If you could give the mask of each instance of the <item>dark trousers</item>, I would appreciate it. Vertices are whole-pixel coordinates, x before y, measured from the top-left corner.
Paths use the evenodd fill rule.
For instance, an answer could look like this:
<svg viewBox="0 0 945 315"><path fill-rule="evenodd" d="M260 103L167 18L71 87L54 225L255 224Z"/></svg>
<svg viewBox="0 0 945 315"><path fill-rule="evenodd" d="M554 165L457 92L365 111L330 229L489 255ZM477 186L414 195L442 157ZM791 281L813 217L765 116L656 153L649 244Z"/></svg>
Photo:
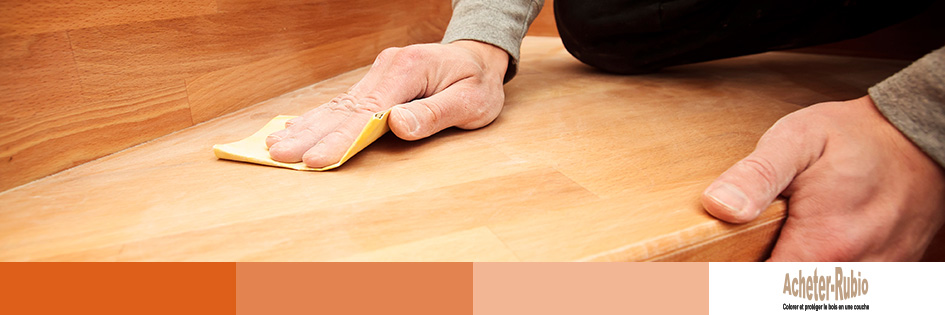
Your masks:
<svg viewBox="0 0 945 315"><path fill-rule="evenodd" d="M822 44L861 36L912 17L927 8L934 0L867 1L859 0L663 0L554 0L554 10L559 34L567 50L582 62L609 72L628 74L653 72L665 67L763 52Z"/></svg>

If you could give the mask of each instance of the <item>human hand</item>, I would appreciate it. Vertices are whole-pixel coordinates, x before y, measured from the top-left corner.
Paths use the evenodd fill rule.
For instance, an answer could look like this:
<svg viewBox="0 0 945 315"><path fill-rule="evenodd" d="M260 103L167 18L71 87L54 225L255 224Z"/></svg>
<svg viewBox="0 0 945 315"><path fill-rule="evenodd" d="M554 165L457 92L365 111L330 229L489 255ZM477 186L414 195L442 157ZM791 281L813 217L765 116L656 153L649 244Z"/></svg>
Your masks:
<svg viewBox="0 0 945 315"><path fill-rule="evenodd" d="M492 122L499 114L504 102L503 80L508 63L508 54L500 48L480 42L463 40L447 44L426 44L386 49L379 54L368 73L345 93L324 104L286 123L286 129L271 134L266 140L271 158L277 161L293 163L303 161L308 167L322 167L338 162L374 113L392 109L387 121L393 133L402 139L413 140L424 138L444 129L454 126L465 129L480 128Z"/></svg>
<svg viewBox="0 0 945 315"><path fill-rule="evenodd" d="M708 212L719 219L734 223L743 223L755 219L779 194L788 198L788 215L769 260L780 261L918 260L945 219L945 172L882 116L869 95L855 100L817 104L785 116L771 127L760 139L754 152L718 177L703 193L702 202Z"/></svg>

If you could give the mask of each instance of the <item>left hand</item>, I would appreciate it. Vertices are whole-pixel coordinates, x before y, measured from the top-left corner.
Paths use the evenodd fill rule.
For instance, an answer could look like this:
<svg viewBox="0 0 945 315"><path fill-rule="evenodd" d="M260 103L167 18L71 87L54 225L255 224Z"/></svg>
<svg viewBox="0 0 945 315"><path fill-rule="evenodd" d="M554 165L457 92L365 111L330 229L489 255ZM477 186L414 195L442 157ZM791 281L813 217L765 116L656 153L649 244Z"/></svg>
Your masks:
<svg viewBox="0 0 945 315"><path fill-rule="evenodd" d="M719 219L734 223L753 221L779 194L788 198L788 215L771 255L772 261L907 261L920 259L932 238L945 221L945 172L882 116L869 96L849 101L821 103L799 110L780 119L760 139L754 152L723 173L703 192L702 203L708 212Z"/></svg>

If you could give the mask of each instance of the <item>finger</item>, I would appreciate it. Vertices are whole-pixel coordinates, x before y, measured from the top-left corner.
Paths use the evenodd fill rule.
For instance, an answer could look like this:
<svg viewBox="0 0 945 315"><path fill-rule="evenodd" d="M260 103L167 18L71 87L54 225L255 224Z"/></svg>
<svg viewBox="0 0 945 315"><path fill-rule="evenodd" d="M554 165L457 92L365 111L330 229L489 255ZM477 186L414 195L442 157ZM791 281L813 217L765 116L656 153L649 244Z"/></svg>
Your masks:
<svg viewBox="0 0 945 315"><path fill-rule="evenodd" d="M270 157L274 160L282 162L293 163L302 161L304 153L311 149L323 138L344 123L354 112L347 109L345 104L339 104L353 101L343 100L334 100L330 103L315 109L303 116L301 120L287 128L285 133L280 134L275 133L266 139L268 143L276 137L282 137L269 148Z"/></svg>
<svg viewBox="0 0 945 315"><path fill-rule="evenodd" d="M301 116L290 119L285 122L285 128L281 130L271 133L266 139L266 144L270 151L270 155L272 158L272 146L281 141L289 137L290 135L298 133L305 128L304 126L294 127L300 123L305 126L306 117L322 115L326 112L326 106L320 106L313 109ZM277 153L280 157L285 153ZM292 146L289 144L283 144L283 146ZM289 149L282 148L281 150L287 150Z"/></svg>
<svg viewBox="0 0 945 315"><path fill-rule="evenodd" d="M289 132L287 129L289 128L302 118L300 117L296 117L286 121L284 125L285 127L284 129L274 132L268 136L267 135L266 142L267 148L271 148L272 145L280 141L287 136Z"/></svg>
<svg viewBox="0 0 945 315"><path fill-rule="evenodd" d="M399 137L406 140L416 140L424 138L449 127L455 119L456 114L454 111L446 109L435 100L440 99L439 94L427 99L417 100L401 105L395 106L391 111L388 122L392 132Z"/></svg>
<svg viewBox="0 0 945 315"><path fill-rule="evenodd" d="M428 98L416 100L394 107L391 111L389 119L389 125L393 133L404 140L415 140L427 137L447 128L455 126L466 129L480 128L492 122L499 115L502 100L495 100L499 104L488 104L489 100L471 96L474 93L483 93L483 91L470 91L458 84Z"/></svg>
<svg viewBox="0 0 945 315"><path fill-rule="evenodd" d="M342 123L338 125L336 129L321 139L312 147L304 153L302 160L308 167L318 168L334 164L340 161L344 154L354 141L367 123L372 115L352 115Z"/></svg>
<svg viewBox="0 0 945 315"><path fill-rule="evenodd" d="M824 137L809 134L804 121L790 115L776 122L760 139L754 152L727 170L708 186L702 197L702 203L709 213L722 220L734 223L744 223L754 219L780 194L784 191L796 176L810 165L821 153L825 144Z"/></svg>
<svg viewBox="0 0 945 315"><path fill-rule="evenodd" d="M277 131L267 136L266 141L267 148L271 148L272 146L280 141L285 138L288 134L288 130L287 129L284 129Z"/></svg>

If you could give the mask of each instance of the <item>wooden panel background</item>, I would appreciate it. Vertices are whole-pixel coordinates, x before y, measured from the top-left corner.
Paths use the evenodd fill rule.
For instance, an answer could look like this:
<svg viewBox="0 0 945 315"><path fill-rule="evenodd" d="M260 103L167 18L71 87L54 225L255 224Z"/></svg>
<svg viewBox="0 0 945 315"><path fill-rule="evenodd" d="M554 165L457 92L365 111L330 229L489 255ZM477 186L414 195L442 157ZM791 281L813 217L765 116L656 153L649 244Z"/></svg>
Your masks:
<svg viewBox="0 0 945 315"><path fill-rule="evenodd" d="M540 13L530 26L527 35L530 36L546 36L559 37L554 16L553 0L545 0L544 6Z"/></svg>
<svg viewBox="0 0 945 315"><path fill-rule="evenodd" d="M382 48L439 40L451 15L449 0L401 0L379 1L355 0L297 0L275 1L243 0L124 0L116 1L94 0L68 1L38 0L13 0L0 2L0 99L0 192L30 181L314 83L370 63Z"/></svg>

